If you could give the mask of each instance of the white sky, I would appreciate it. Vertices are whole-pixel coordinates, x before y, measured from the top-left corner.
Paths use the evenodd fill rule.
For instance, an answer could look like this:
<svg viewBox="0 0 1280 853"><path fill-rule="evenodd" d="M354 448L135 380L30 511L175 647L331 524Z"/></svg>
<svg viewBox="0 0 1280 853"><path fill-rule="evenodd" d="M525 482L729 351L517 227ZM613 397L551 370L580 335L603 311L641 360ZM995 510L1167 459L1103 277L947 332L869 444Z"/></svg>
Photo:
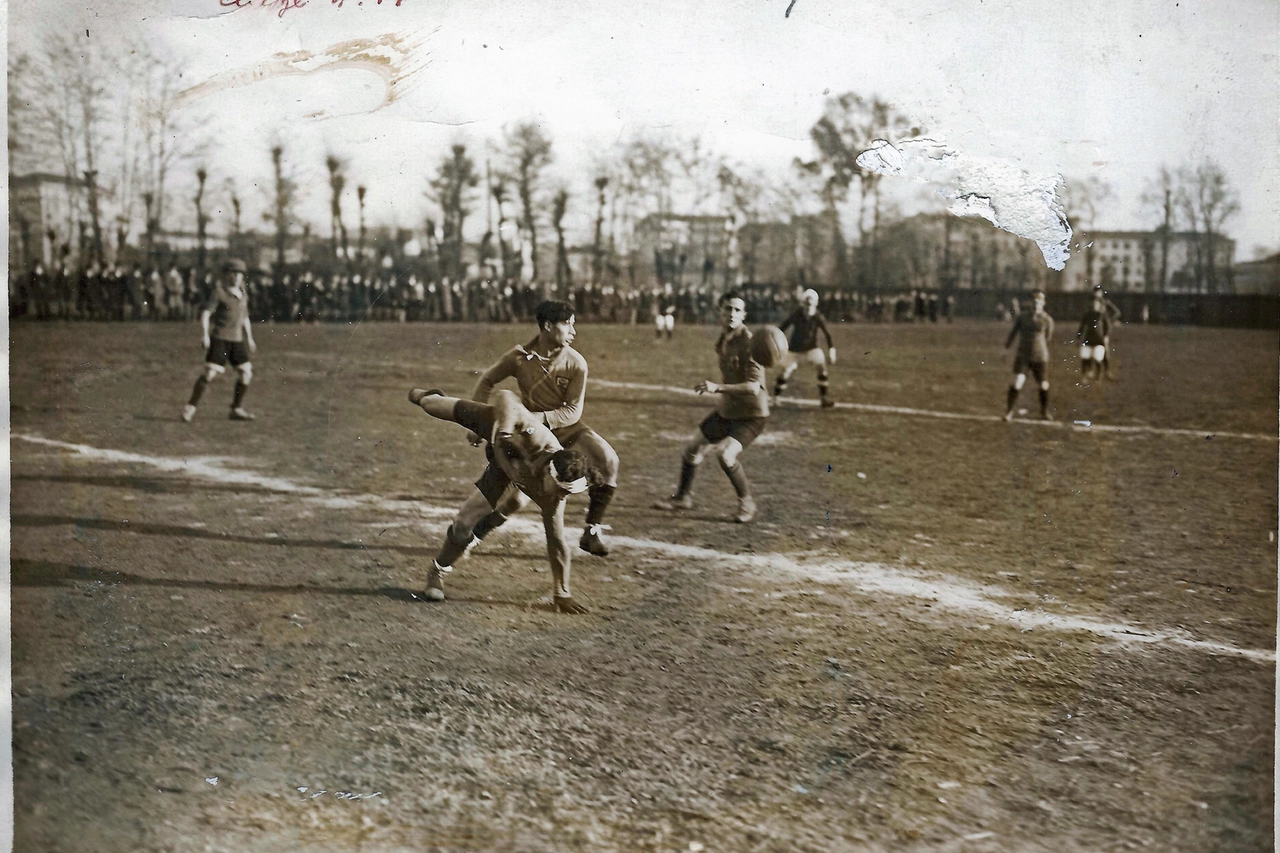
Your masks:
<svg viewBox="0 0 1280 853"><path fill-rule="evenodd" d="M783 18L788 0L657 0L643 4L586 0L516 3L487 0L344 1L314 0L283 15L258 7L227 11L215 0L105 0L87 5L66 0L10 0L10 50L30 48L42 27L59 26L111 34L140 33L190 59L191 83L258 63L277 52L321 51L340 41L395 32L419 44L413 60L423 65L394 104L380 109L384 84L373 74L352 70L268 79L218 92L196 105L214 142L208 158L212 186L233 176L248 204L246 222L257 222L268 195L248 188L270 182L269 146L280 139L305 189L301 213L324 233L328 219L323 157L330 151L349 161L348 228L354 227L354 185L367 183L369 220L418 227L430 208L423 194L428 176L451 142L462 141L482 161L483 142L514 120L537 119L555 140L553 180L571 189L571 236L586 240L593 210L588 194L593 162L638 127L684 135L700 134L715 150L782 175L794 156L812 156L807 131L821 112L825 93L852 91L889 100L956 151L1013 161L1032 172L1058 172L1070 177L1099 176L1114 185L1116 198L1097 223L1103 227L1150 227L1138 204L1144 181L1163 163L1174 166L1213 156L1241 196L1242 212L1227 227L1238 242L1237 260L1247 260L1255 245L1280 248L1280 107L1277 56L1280 6L1268 0L1080 2L1069 4L928 0L897 4L841 0L797 0L790 18ZM470 223L482 227L483 207Z"/></svg>

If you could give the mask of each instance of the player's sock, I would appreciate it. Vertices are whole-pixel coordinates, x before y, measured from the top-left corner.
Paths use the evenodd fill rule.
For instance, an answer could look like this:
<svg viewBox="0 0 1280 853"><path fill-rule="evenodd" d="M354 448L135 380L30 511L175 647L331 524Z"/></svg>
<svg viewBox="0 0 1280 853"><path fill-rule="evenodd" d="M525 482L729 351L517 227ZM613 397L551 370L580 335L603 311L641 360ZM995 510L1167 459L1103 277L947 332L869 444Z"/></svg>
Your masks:
<svg viewBox="0 0 1280 853"><path fill-rule="evenodd" d="M686 459L682 459L681 469L678 487L674 497L679 498L686 496L689 492L697 470L698 465Z"/></svg>
<svg viewBox="0 0 1280 853"><path fill-rule="evenodd" d="M1047 416L1048 410L1048 391L1045 389L1039 389L1040 412L1042 417Z"/></svg>
<svg viewBox="0 0 1280 853"><path fill-rule="evenodd" d="M195 382L191 396L189 400L189 405L197 406L208 384L207 378L202 374Z"/></svg>
<svg viewBox="0 0 1280 853"><path fill-rule="evenodd" d="M603 523L605 513L614 496L617 487L607 485L591 486L588 491L589 497L589 504L586 516L585 523L588 527Z"/></svg>
<svg viewBox="0 0 1280 853"><path fill-rule="evenodd" d="M241 381L237 381L235 386L232 407L233 409L237 409L241 407L244 395L247 390L248 385Z"/></svg>
<svg viewBox="0 0 1280 853"><path fill-rule="evenodd" d="M817 385L820 397L823 401L827 398L829 389L829 373L824 369L818 373Z"/></svg>
<svg viewBox="0 0 1280 853"><path fill-rule="evenodd" d="M779 374L776 379L773 391L773 396L776 398L781 396L785 391L789 381L781 374Z"/></svg>
<svg viewBox="0 0 1280 853"><path fill-rule="evenodd" d="M508 517L496 511L494 511L482 518L473 528L471 532L474 537L478 540L484 539L487 534L504 524Z"/></svg>
<svg viewBox="0 0 1280 853"><path fill-rule="evenodd" d="M445 540L435 561L442 569L447 571L464 552L471 538L471 531L458 531L455 525L451 524L446 533Z"/></svg>
<svg viewBox="0 0 1280 853"><path fill-rule="evenodd" d="M1007 389L1006 412L1012 412L1019 392L1017 388L1011 386Z"/></svg>
<svg viewBox="0 0 1280 853"><path fill-rule="evenodd" d="M741 464L736 461L732 466L728 466L721 460L721 467L725 472L733 486L738 497L743 498L750 497L750 485L746 477L745 472Z"/></svg>

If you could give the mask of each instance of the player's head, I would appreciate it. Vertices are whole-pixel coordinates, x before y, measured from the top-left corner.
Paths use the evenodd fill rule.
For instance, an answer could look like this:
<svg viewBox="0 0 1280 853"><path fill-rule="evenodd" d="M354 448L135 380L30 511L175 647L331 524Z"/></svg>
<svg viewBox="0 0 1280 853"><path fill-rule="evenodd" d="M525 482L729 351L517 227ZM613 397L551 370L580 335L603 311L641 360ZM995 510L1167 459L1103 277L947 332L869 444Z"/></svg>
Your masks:
<svg viewBox="0 0 1280 853"><path fill-rule="evenodd" d="M228 280L236 284L243 284L247 272L247 268L243 260L233 258L225 260L222 266L222 271Z"/></svg>
<svg viewBox="0 0 1280 853"><path fill-rule="evenodd" d="M800 299L801 303L807 307L812 309L817 307L820 299L819 295L815 289L807 289L802 292Z"/></svg>
<svg viewBox="0 0 1280 853"><path fill-rule="evenodd" d="M589 469L585 457L576 450L562 449L554 453L547 468L547 476L554 485L567 494L577 494L587 490Z"/></svg>
<svg viewBox="0 0 1280 853"><path fill-rule="evenodd" d="M720 298L718 304L722 323L726 329L734 329L744 325L746 317L746 306L745 301L739 292L731 289L725 292Z"/></svg>
<svg viewBox="0 0 1280 853"><path fill-rule="evenodd" d="M1036 291L1032 294L1035 310L1038 310L1044 307L1046 297L1044 291Z"/></svg>
<svg viewBox="0 0 1280 853"><path fill-rule="evenodd" d="M539 326L540 334L548 344L554 347L563 346L571 344L576 335L575 322L575 312L573 306L568 302L552 300L547 300L540 303L535 310L535 318Z"/></svg>
<svg viewBox="0 0 1280 853"><path fill-rule="evenodd" d="M1105 302L1105 298L1100 288L1096 288L1093 292L1092 297L1092 301L1094 309L1101 309Z"/></svg>

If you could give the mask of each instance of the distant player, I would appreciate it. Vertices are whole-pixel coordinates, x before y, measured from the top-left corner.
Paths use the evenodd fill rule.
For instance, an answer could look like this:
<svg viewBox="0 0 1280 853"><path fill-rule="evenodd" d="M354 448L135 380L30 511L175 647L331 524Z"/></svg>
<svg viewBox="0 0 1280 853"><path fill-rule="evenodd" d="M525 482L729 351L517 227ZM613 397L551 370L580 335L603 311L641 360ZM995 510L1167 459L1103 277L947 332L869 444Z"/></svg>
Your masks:
<svg viewBox="0 0 1280 853"><path fill-rule="evenodd" d="M655 336L660 339L664 335L670 340L673 336L676 308L676 300L673 288L670 283L665 283L657 298L655 309Z"/></svg>
<svg viewBox="0 0 1280 853"><path fill-rule="evenodd" d="M1038 291L1033 295L1033 303L1026 312L1018 315L1005 345L1006 350L1017 339L1018 346L1014 364L1014 378L1007 392L1007 409L1003 419L1012 420L1017 397L1025 382L1027 370L1031 371L1039 386L1040 416L1042 420L1048 420L1048 397L1049 383L1047 373L1049 357L1048 342L1053 332L1054 324L1052 319L1044 310L1045 294Z"/></svg>
<svg viewBox="0 0 1280 853"><path fill-rule="evenodd" d="M230 414L230 420L249 421L255 417L243 408L243 398L252 379L251 355L256 351L249 314L246 286L246 267L243 261L230 258L222 267L224 277L212 288L200 315L202 345L206 352L204 370L196 381L190 398L182 414L182 421L190 422L195 416L199 402L208 384L225 372L228 362L238 373Z"/></svg>
<svg viewBox="0 0 1280 853"><path fill-rule="evenodd" d="M1080 353L1081 373L1084 378L1089 380L1101 378L1106 360L1111 328L1111 318L1105 304L1105 298L1101 292L1095 289L1091 307L1084 315L1080 323L1076 337L1081 340Z"/></svg>
<svg viewBox="0 0 1280 853"><path fill-rule="evenodd" d="M797 369L802 358L816 367L817 381L822 408L831 408L836 404L829 397L829 384L828 361L833 365L836 360L836 350L823 316L818 310L819 295L814 289L807 289L800 295L800 304L783 322L779 327L784 333L791 330L788 340L788 348L792 356L784 368L776 377L773 393L775 400L785 392L790 378ZM817 343L819 331L824 336L826 343L825 352Z"/></svg>
<svg viewBox="0 0 1280 853"><path fill-rule="evenodd" d="M745 327L746 307L744 299L733 289L720 297L719 308L723 331L716 344L721 376L721 383L704 380L695 386L696 393L721 395L718 409L701 422L698 432L684 450L678 487L670 499L657 502L655 508L670 510L691 509L693 504L690 492L694 477L709 448L714 447L720 465L730 480L739 499L736 522L749 523L755 516L758 509L738 456L764 431L769 413L764 367L751 357L752 333Z"/></svg>
<svg viewBox="0 0 1280 853"><path fill-rule="evenodd" d="M445 600L442 577L465 552L471 541L474 526L496 509L509 516L530 500L538 506L542 515L553 582L554 607L561 613L580 614L587 609L572 598L570 591L571 552L564 535L563 520L566 497L586 490L591 472L581 453L563 448L537 414L523 407L514 391L497 391L492 405L449 397L436 390L412 389L408 400L436 419L454 422L487 439L493 451L492 459L476 483L476 491L459 510L428 573L426 596L431 601Z"/></svg>
<svg viewBox="0 0 1280 853"><path fill-rule="evenodd" d="M1118 305L1106 296L1101 286L1094 287L1094 296L1102 298L1103 309L1107 316L1111 326L1118 324L1121 320L1122 315ZM1112 374L1112 362L1110 356L1111 349L1109 337L1104 349L1104 357L1102 361L1102 374L1109 379L1114 378ZM1143 310L1147 309L1144 303Z"/></svg>
<svg viewBox="0 0 1280 853"><path fill-rule="evenodd" d="M616 491L619 462L618 456L608 442L580 420L584 407L588 368L586 360L571 345L576 336L575 313L572 304L560 301L543 301L534 311L539 330L534 339L507 352L483 374L472 395L474 401L486 403L497 384L508 378L515 378L520 390L521 403L549 428L563 447L578 451L601 476L601 482L591 486L584 530L579 545L584 551L603 558L610 552L603 535L605 513ZM505 521L506 517L496 513L475 528L477 541ZM478 444L482 436L476 436L472 441Z"/></svg>

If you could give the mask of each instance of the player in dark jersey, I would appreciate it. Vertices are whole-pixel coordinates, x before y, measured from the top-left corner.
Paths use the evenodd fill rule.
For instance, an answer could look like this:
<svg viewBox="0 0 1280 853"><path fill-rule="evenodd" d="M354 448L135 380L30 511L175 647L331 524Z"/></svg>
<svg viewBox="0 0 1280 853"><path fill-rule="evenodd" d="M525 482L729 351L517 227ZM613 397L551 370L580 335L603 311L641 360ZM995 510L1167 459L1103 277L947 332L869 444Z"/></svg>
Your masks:
<svg viewBox="0 0 1280 853"><path fill-rule="evenodd" d="M1111 328L1111 316L1106 307L1105 297L1100 290L1095 290L1091 307L1084 315L1080 323L1076 336L1081 342L1080 354L1081 374L1086 379L1097 379L1102 375L1107 354Z"/></svg>
<svg viewBox="0 0 1280 853"><path fill-rule="evenodd" d="M675 320L676 306L676 298L671 283L666 283L658 294L655 303L655 336L660 339L665 334L667 339L672 339Z"/></svg>
<svg viewBox="0 0 1280 853"><path fill-rule="evenodd" d="M599 482L593 483L588 491L589 504L579 548L596 556L605 557L610 552L603 537L605 513L616 491L619 463L618 455L606 440L580 420L584 409L588 368L586 360L571 345L576 336L574 306L562 301L543 301L534 311L539 330L537 337L526 344L512 348L483 374L472 395L476 402L487 402L496 384L508 378L514 378L518 384L522 404L549 428L563 447L581 452L591 467L600 473ZM496 512L474 528L477 542L507 519ZM482 436L473 436L473 443L480 443Z"/></svg>
<svg viewBox="0 0 1280 853"><path fill-rule="evenodd" d="M586 608L573 599L570 592L571 551L564 535L563 518L567 496L585 491L592 473L581 453L563 448L539 415L525 408L514 392L503 390L495 393L492 405L445 396L437 390L412 389L409 401L437 419L453 422L487 438L493 451L491 460L476 484L476 492L462 505L428 574L426 598L432 601L444 600L442 577L465 552L471 540L473 527L497 508L510 514L531 500L541 510L553 580L553 599L557 611L574 614L586 612Z"/></svg>
<svg viewBox="0 0 1280 853"><path fill-rule="evenodd" d="M819 295L814 289L807 289L801 294L800 304L783 322L779 327L785 334L789 328L788 347L791 357L784 369L777 375L773 391L775 402L785 391L791 376L797 369L802 358L815 366L817 370L817 382L822 408L830 408L836 404L829 397L829 384L828 361L833 365L836 360L836 350L823 316L818 310ZM826 339L826 351L819 347L817 343L819 330Z"/></svg>
<svg viewBox="0 0 1280 853"><path fill-rule="evenodd" d="M714 448L720 465L730 480L738 497L739 505L735 521L748 524L755 516L758 509L738 456L764 431L769 413L764 367L751 357L752 332L745 327L746 303L737 291L729 290L720 298L719 307L723 331L716 344L721 376L721 383L704 380L695 386L696 393L721 395L718 409L701 422L698 432L684 450L678 488L670 499L656 502L655 508L670 510L691 509L693 504L690 492L694 477L709 448Z"/></svg>
<svg viewBox="0 0 1280 853"><path fill-rule="evenodd" d="M183 422L190 422L194 417L201 398L208 384L225 372L228 362L237 371L238 377L231 406L230 420L252 421L255 417L243 408L243 398L252 379L251 354L256 351L249 314L246 286L246 267L243 261L232 259L223 264L224 280L217 282L210 293L201 313L202 344L206 352L204 371L196 381L191 395L182 415Z"/></svg>
<svg viewBox="0 0 1280 853"><path fill-rule="evenodd" d="M1007 392L1006 422L1012 420L1017 397L1025 382L1027 370L1031 371L1039 385L1040 416L1042 420L1049 420L1048 407L1048 397L1049 383L1047 375L1047 366L1049 359L1048 341L1052 335L1054 326L1052 318L1044 311L1045 297L1044 292L1036 292L1033 297L1033 303L1026 312L1017 316L1005 345L1006 350L1017 339L1018 345L1013 368L1014 378Z"/></svg>

